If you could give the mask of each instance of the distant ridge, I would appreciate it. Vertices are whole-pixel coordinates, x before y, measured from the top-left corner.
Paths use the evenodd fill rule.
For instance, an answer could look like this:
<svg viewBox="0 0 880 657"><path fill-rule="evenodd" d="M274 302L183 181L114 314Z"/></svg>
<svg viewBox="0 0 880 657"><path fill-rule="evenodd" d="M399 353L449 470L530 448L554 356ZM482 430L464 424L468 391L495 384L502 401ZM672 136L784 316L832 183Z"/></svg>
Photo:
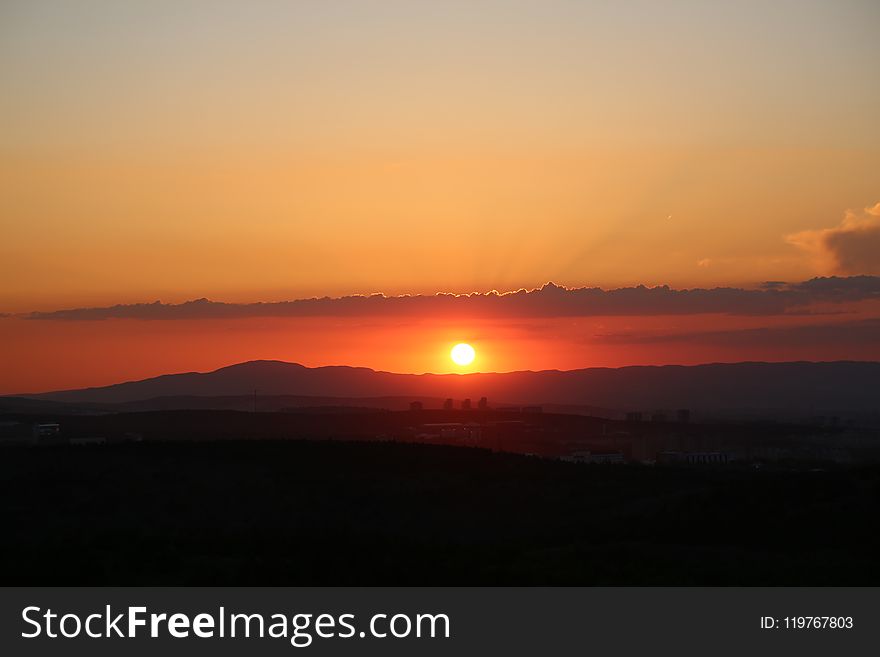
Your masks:
<svg viewBox="0 0 880 657"><path fill-rule="evenodd" d="M356 367L336 366L312 368L280 361L249 361L205 373L181 373L99 387L18 396L31 399L82 404L125 404L163 397L241 397L256 392L263 397L283 395L350 399L388 397L478 399L485 395L491 400L522 404L586 405L611 409L686 408L714 410L747 409L773 409L806 412L829 410L880 412L880 363L847 361L829 362L743 363L688 366L637 366L618 368L594 368L566 371L454 374L397 374Z"/></svg>

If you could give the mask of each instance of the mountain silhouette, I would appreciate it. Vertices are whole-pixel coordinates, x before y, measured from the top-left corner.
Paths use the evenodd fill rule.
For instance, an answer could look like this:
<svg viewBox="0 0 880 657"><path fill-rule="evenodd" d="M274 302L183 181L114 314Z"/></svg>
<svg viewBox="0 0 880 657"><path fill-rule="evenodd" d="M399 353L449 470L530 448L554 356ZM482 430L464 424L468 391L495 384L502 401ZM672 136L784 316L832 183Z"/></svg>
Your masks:
<svg viewBox="0 0 880 657"><path fill-rule="evenodd" d="M814 412L833 410L872 412L880 411L880 362L811 362L710 364L693 366L637 366L617 368L593 368L565 371L552 370L500 373L446 374L399 374L347 366L311 367L280 361L250 361L203 373L181 373L99 387L25 395L29 399L82 404L122 404L162 397L211 397L252 395L255 389L261 398L278 395L353 399L387 397L478 399L484 396L497 403L530 404L587 405L612 409L685 408L712 410L757 409Z"/></svg>

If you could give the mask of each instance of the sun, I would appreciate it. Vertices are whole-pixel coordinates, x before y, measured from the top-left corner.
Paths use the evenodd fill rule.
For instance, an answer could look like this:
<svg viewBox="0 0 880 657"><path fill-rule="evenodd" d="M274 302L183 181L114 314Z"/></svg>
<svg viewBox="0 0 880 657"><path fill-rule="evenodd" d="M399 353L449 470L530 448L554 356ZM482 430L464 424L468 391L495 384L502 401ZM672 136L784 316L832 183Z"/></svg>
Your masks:
<svg viewBox="0 0 880 657"><path fill-rule="evenodd" d="M450 355L452 360L459 366L465 366L470 364L474 361L475 355L475 351L473 347L466 343L458 343L452 349Z"/></svg>

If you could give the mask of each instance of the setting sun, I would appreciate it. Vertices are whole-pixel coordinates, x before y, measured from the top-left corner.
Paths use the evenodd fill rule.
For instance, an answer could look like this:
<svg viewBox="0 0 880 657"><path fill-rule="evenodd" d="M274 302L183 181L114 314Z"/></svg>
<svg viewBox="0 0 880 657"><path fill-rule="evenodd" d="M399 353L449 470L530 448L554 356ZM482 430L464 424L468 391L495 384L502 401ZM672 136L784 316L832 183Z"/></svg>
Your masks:
<svg viewBox="0 0 880 657"><path fill-rule="evenodd" d="M451 358L457 365L464 366L471 364L475 357L475 351L473 347L465 343L459 343L454 346L451 351Z"/></svg>

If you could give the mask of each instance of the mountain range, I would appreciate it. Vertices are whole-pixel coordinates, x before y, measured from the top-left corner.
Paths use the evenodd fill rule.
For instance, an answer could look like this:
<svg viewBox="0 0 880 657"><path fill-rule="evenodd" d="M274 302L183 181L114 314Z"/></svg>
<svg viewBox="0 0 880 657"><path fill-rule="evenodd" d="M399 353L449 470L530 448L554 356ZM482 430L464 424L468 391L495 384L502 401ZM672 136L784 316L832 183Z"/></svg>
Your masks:
<svg viewBox="0 0 880 657"><path fill-rule="evenodd" d="M752 362L687 366L652 366L461 374L398 374L357 367L337 366L310 368L294 363L264 360L241 363L205 373L192 372L166 375L107 386L17 396L24 405L36 401L83 405L123 405L127 407L250 407L255 391L259 399L290 397L287 401L277 399L272 408L333 405L402 408L414 399L429 405L446 398L456 399L489 397L490 404L532 404L585 409L617 411L684 408L717 412L740 410L777 411L801 414L841 411L874 413L880 411L880 362Z"/></svg>

